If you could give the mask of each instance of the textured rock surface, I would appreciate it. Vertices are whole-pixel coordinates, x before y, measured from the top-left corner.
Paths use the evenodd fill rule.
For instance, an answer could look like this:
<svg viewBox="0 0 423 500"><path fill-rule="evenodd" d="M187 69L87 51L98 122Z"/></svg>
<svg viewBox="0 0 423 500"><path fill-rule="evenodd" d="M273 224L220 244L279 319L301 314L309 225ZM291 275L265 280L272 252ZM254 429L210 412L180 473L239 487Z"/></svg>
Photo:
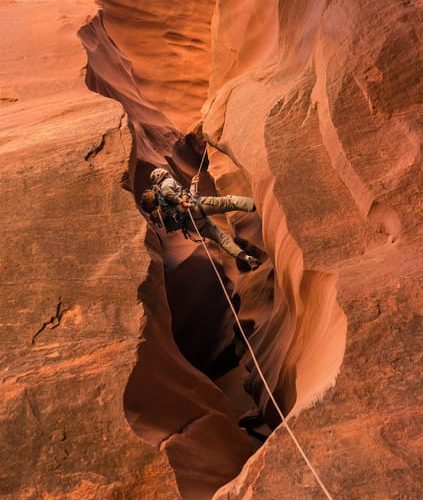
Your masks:
<svg viewBox="0 0 423 500"><path fill-rule="evenodd" d="M421 353L418 336L421 331L422 298L421 289L422 270L421 251L422 207L421 194L422 56L422 12L417 2L283 2L275 3L273 18L281 20L272 38L268 29L259 39L278 40L278 50L255 52L253 68L245 62L246 71L236 70L226 81L227 67L233 68L245 52L243 37L235 35L250 25L260 34L263 28L255 20L259 2L246 2L240 26L234 26L231 2L219 2L213 32L219 34L214 40L216 56L211 76L212 93L206 109L205 130L210 140L247 174L262 217L265 249L272 254L277 274L291 270L289 247L283 244L293 236L301 254L292 296L321 301L322 295L308 279L314 275L336 279L337 300L348 318L347 345L343 364L335 386L314 409L304 410L294 424L295 431L328 487L336 498L417 498L420 492L418 431L421 418L418 369ZM320 497L320 491L283 430L279 429L247 464L238 478L218 492L215 498L299 498ZM292 414L309 402L310 386L325 376L325 364L315 371L315 362L306 351L313 339L292 335L284 363L296 362L296 401ZM318 314L307 326L309 336L319 320ZM339 334L326 339L334 348L339 341ZM275 217L277 206L282 211L278 221ZM228 42L229 22L233 36ZM289 291L287 279L281 289ZM300 293L294 289L300 282ZM327 316L320 320L332 322Z"/></svg>
<svg viewBox="0 0 423 500"><path fill-rule="evenodd" d="M120 188L120 179L127 167L132 140L120 105L88 91L83 80L86 55L76 35L78 29L95 10L91 2L37 2L1 3L0 10L2 41L0 132L1 182L1 324L0 497L5 498L114 498L124 494L126 498L179 497L173 473L165 456L140 440L128 425L123 408L123 396L128 379L136 361L143 310L137 299L137 288L147 275L150 259L144 247L145 224L136 211L131 196Z"/></svg>
<svg viewBox="0 0 423 500"><path fill-rule="evenodd" d="M140 347L140 359L129 379L124 398L125 412L133 431L147 442L165 450L174 469L181 493L186 498L209 498L217 488L236 475L253 450L245 432L239 428L228 399L206 376L194 367L206 368L227 344L228 322L226 316L226 305L205 257L195 244L184 239L180 234L168 236L162 232L159 239L151 230L148 246L154 262L150 269L149 278L140 288L140 299L143 303L148 321L142 333L144 341ZM129 183L137 198L147 184L148 174L154 166L166 166L166 155L173 171L182 181L186 180L186 171L192 175L201 157L162 111L156 108L144 94L143 87L134 74L131 62L111 40L105 29L104 21L109 10L105 4L105 12L80 30L80 36L87 50L89 61L87 84L94 90L120 101L128 113L134 133L136 162L130 170ZM168 271L163 273L163 257ZM192 365L181 355L181 350L186 356Z"/></svg>
<svg viewBox="0 0 423 500"><path fill-rule="evenodd" d="M1 3L2 57L0 68L0 129L2 242L1 315L1 495L7 498L212 498L232 498L320 498L321 492L283 429L278 428L232 482L253 450L234 416L253 404L241 386L242 379L271 427L279 423L247 355L225 375L221 355L235 342L231 323L201 250L177 236L157 238L145 225L130 196L118 186L126 168L125 185L138 197L153 166L167 166L185 183L198 164L203 146L194 135L183 136L198 118L203 100L204 131L209 141L210 170L219 193L254 194L260 215L236 215L218 223L250 242L265 261L257 272L240 276L229 259L213 251L240 308L240 315L274 393L310 458L335 498L417 498L421 489L418 477L421 418L417 367L422 357L417 335L421 330L421 236L422 15L419 2L217 0L212 26L212 50L209 58L209 27L214 1L197 1L148 3L103 0L104 13L89 21L95 9L91 2L42 2ZM80 37L88 53L87 86L123 105L89 92L83 85L85 56L75 34L81 25ZM215 191L207 173L201 191ZM196 287L185 285L194 275Z"/></svg>
<svg viewBox="0 0 423 500"><path fill-rule="evenodd" d="M164 113L175 126L183 132L201 118L200 109L207 95L210 66L210 24L215 2L211 0L175 0L170 3L166 0L150 2L140 2L136 0L100 0L99 2L104 9L104 23L107 32L132 63L138 86L143 96L155 107Z"/></svg>
<svg viewBox="0 0 423 500"><path fill-rule="evenodd" d="M121 494L136 498L179 497L179 489L186 498L209 498L218 487L235 476L252 451L251 442L237 425L229 401L213 383L184 359L173 340L159 240L147 228L130 195L120 188L121 177L129 167L124 183L138 194L152 165L166 165L165 154L179 161L174 170L183 174L199 156L165 115L145 99L131 63L104 32L102 16L98 16L80 33L90 58L86 79L89 87L122 103L130 121L131 134L125 124L124 112L117 103L89 92L84 84L86 57L75 34L93 12L92 5L46 3L42 14L30 3L3 6L6 26L14 25L4 46L14 48L7 56L13 61L26 58L40 74L35 95L25 93L30 86L31 73L16 63L16 70L4 77L21 101L4 100L1 132L3 241L11 241L12 253L5 248L1 296L6 307L2 310L2 378L5 404L1 422L4 470L1 487L3 495L110 498ZM175 337L183 335L198 338L192 357L200 350L208 363L211 328L203 328L204 318L198 318L195 303L207 289L217 296L217 286L204 279L185 299L192 308L194 319L180 317ZM179 249L187 270L212 278L204 257L195 254L196 246L180 238L170 238L165 250L175 261L172 245ZM27 19L35 16L41 59L35 46L22 46ZM206 312L215 315L215 329L227 323L222 299ZM186 286L186 282L169 275L165 277L177 298ZM71 55L63 73L54 64L64 60ZM213 356L220 351L212 344Z"/></svg>

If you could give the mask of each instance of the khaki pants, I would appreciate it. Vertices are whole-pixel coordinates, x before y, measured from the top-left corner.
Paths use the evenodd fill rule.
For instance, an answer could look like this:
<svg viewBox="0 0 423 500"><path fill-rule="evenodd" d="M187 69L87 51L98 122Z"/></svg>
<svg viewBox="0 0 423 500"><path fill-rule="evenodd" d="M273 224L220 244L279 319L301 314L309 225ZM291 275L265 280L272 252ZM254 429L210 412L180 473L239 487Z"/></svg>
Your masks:
<svg viewBox="0 0 423 500"><path fill-rule="evenodd" d="M210 239L222 247L227 253L236 258L243 250L235 243L231 237L222 231L207 217L208 215L221 214L232 211L254 212L255 208L253 199L249 197L229 195L221 197L211 197L213 196L200 197L198 204L191 208L192 214L202 236Z"/></svg>

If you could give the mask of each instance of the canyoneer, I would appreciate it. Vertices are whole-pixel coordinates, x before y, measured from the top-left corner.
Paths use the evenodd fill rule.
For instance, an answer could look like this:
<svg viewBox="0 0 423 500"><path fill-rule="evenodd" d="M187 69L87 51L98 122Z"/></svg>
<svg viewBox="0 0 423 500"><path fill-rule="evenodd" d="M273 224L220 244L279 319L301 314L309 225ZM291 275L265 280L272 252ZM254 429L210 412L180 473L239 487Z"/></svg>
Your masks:
<svg viewBox="0 0 423 500"><path fill-rule="evenodd" d="M208 216L234 211L255 212L254 200L250 197L230 195L224 196L198 196L198 189L199 175L194 176L189 190L185 190L170 174L165 168L156 168L149 176L153 187L144 191L141 198L141 209L150 216L150 220L159 227L164 227L168 233L181 229L185 237L190 237L195 230L188 212L189 209L202 237L207 238L215 242L229 254L237 260L240 265L252 270L256 269L260 264L259 260L253 256L249 255L235 243L233 239L214 224Z"/></svg>

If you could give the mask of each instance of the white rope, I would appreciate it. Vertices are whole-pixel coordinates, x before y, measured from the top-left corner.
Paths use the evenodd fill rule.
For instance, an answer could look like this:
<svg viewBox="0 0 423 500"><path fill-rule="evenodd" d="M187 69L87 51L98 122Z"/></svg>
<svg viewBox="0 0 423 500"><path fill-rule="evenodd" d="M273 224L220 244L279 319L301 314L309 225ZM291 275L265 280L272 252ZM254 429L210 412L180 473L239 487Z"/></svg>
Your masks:
<svg viewBox="0 0 423 500"><path fill-rule="evenodd" d="M204 249L207 255L219 281L229 306L232 312L238 327L247 346L258 373L269 396L276 410L280 417L282 422L303 458L324 493L329 500L333 500L333 499L306 455L287 422L278 404L275 399L260 367L251 345L245 333L233 304L218 270L199 230L192 215L191 211L188 207L188 212L192 223L200 239ZM203 161L201 161L200 170ZM204 159L205 154L203 154L203 159Z"/></svg>
<svg viewBox="0 0 423 500"><path fill-rule="evenodd" d="M202 157L199 168L197 174L198 175L200 174L203 164L207 151L207 147L205 145L205 147Z"/></svg>

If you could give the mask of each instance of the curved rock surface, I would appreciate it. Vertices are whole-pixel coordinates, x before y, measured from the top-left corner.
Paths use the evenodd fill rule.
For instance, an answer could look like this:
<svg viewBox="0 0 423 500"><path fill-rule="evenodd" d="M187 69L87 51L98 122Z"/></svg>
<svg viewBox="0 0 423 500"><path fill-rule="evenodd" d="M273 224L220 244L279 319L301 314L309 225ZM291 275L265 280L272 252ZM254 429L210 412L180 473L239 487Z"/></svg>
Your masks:
<svg viewBox="0 0 423 500"><path fill-rule="evenodd" d="M131 60L138 87L142 94L152 105L165 114L176 127L183 132L187 131L191 125L201 118L200 109L207 95L210 67L210 24L215 2L211 0L173 0L170 5L167 0L148 2L140 2L136 0L100 0L99 4L104 8L104 25L108 34L122 51Z"/></svg>
<svg viewBox="0 0 423 500"><path fill-rule="evenodd" d="M299 327L281 331L288 348L262 355L267 359L284 357L283 364L295 367L296 400L290 415L297 414L327 388L342 353L342 316L330 305L336 298L348 320L346 352L336 385L315 408L303 411L293 424L295 432L335 498L380 498L417 497L420 489L417 436L422 402L416 399L420 379L415 369L422 354L416 343L421 326L422 301L421 216L421 139L422 111L420 75L422 71L422 11L417 2L281 2L273 4L273 19L279 19L272 36L256 19L260 2L244 3L243 20L234 21L231 15L238 2L218 2L214 25L214 61L209 102L204 106L206 137L232 160L248 179L262 219L264 247L273 259L279 294L284 292ZM214 498L274 498L283 493L286 498L320 497L320 491L283 429L279 429L250 460L239 477L216 494ZM263 42L254 53L247 49L249 41L238 35L247 25ZM239 62L245 52L253 58L240 67ZM269 379L275 363L265 365ZM327 338L318 337L323 328L329 328ZM259 350L264 341L255 339Z"/></svg>
<svg viewBox="0 0 423 500"><path fill-rule="evenodd" d="M337 498L417 498L419 494L419 380L416 368L422 355L416 338L421 329L422 295L421 139L422 10L419 2L319 1L199 0L143 3L132 0L100 1L103 10L95 18L92 2L43 2L43 10L29 2L1 4L4 62L0 67L2 188L2 240L11 243L2 253L1 365L3 406L0 415L2 441L0 491L5 498L261 498L321 498L321 491L281 425L237 332L201 248L177 235L155 234L144 222L125 187L138 200L152 168L164 165L185 184L197 168L207 139L209 163L200 187L203 193L252 194L259 212L215 219L264 263L255 273L239 274L232 261L210 245L273 393L330 492ZM273 433L261 448L236 423L241 413L258 407ZM75 35L78 30L89 59L84 73L85 55ZM34 19L32 34L27 34L26 19Z"/></svg>
<svg viewBox="0 0 423 500"><path fill-rule="evenodd" d="M148 278L140 287L139 296L146 314L146 321L142 329L142 343L139 350L139 361L130 376L124 397L125 412L132 429L145 441L165 451L175 471L179 487L184 498L209 498L217 488L236 475L253 450L245 432L239 428L228 399L206 376L193 367L206 369L228 343L226 305L206 259L193 242L185 240L180 234L168 236L162 232L159 237L150 229L147 245L153 259ZM154 166L167 166L183 182L193 174L201 156L187 138L144 96L143 89L133 72L131 63L111 39L105 29L104 16L101 12L87 25L82 28L79 34L88 54L87 85L94 90L121 102L128 114L135 141L134 154L136 158L129 173L129 186L137 199L148 184L148 174ZM204 185L205 189L213 190L212 186ZM163 273L163 259L167 272ZM182 356L182 351L191 363ZM204 449L210 450L205 456Z"/></svg>
<svg viewBox="0 0 423 500"><path fill-rule="evenodd" d="M0 6L1 54L0 148L1 168L1 238L0 433L0 497L7 499L46 498L152 498L156 495L178 498L179 491L166 455L143 442L133 432L124 414L123 396L128 379L136 363L140 324L144 315L142 306L137 302L137 287L147 278L150 259L145 247L146 224L136 211L131 196L120 188L120 180L128 166L132 140L121 105L88 91L84 82L85 53L76 35L77 31L97 9L89 2L2 2Z"/></svg>

